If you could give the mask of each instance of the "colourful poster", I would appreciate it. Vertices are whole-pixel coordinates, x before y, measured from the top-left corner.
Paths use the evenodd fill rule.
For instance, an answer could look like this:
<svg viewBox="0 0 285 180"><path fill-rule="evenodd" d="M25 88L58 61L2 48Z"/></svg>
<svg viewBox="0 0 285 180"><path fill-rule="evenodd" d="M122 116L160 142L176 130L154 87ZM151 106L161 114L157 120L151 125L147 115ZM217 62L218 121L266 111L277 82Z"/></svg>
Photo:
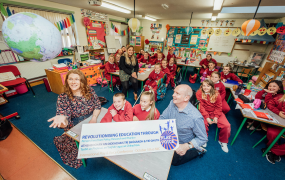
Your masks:
<svg viewBox="0 0 285 180"><path fill-rule="evenodd" d="M130 45L135 46L136 37L132 36L130 41Z"/></svg>
<svg viewBox="0 0 285 180"><path fill-rule="evenodd" d="M135 45L136 46L141 46L141 37L139 36L137 36L135 40L136 40Z"/></svg>
<svg viewBox="0 0 285 180"><path fill-rule="evenodd" d="M180 43L182 38L182 35L180 34L176 34L175 43Z"/></svg>

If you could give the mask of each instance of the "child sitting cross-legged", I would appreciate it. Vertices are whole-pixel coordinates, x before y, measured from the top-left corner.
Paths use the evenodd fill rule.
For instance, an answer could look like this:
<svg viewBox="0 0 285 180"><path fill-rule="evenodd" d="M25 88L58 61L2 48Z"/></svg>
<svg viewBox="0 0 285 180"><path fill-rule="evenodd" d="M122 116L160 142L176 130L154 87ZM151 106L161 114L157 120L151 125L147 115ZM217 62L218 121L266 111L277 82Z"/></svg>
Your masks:
<svg viewBox="0 0 285 180"><path fill-rule="evenodd" d="M166 73L166 80L165 83L167 88L170 81L170 71L167 66L167 60L163 60L162 63L161 68L162 66L162 71L163 71L165 75Z"/></svg>
<svg viewBox="0 0 285 180"><path fill-rule="evenodd" d="M175 59L174 57L171 57L169 61L169 64L167 66L170 71L170 80L171 86L174 90L175 86L175 84L174 79L176 75L176 71L177 67L175 63L174 65Z"/></svg>
<svg viewBox="0 0 285 180"><path fill-rule="evenodd" d="M227 82L225 81L230 80L238 81L239 84L243 84L243 81L234 74L232 69L231 65L227 64L228 65L224 66L223 71L221 73L221 80L222 78L223 82Z"/></svg>
<svg viewBox="0 0 285 180"><path fill-rule="evenodd" d="M160 114L156 107L155 106L155 93L153 92L151 92L147 91L143 92L140 98L140 104L135 105L133 108L133 120L135 121L154 120L158 120L160 116Z"/></svg>
<svg viewBox="0 0 285 180"><path fill-rule="evenodd" d="M113 97L113 103L108 109L108 111L102 119L100 123L117 122L133 121L133 111L132 106L127 100L126 102L125 95L122 93L116 93Z"/></svg>

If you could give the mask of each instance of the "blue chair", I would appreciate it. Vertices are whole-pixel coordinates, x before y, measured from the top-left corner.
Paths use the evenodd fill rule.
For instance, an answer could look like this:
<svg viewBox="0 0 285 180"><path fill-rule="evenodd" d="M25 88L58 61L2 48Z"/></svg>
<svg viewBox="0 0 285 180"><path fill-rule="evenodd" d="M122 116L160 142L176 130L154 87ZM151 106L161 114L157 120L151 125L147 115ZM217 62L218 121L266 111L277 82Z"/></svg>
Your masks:
<svg viewBox="0 0 285 180"><path fill-rule="evenodd" d="M62 59L58 59L58 64L64 63L65 64L72 63L72 60L68 58L64 58Z"/></svg>

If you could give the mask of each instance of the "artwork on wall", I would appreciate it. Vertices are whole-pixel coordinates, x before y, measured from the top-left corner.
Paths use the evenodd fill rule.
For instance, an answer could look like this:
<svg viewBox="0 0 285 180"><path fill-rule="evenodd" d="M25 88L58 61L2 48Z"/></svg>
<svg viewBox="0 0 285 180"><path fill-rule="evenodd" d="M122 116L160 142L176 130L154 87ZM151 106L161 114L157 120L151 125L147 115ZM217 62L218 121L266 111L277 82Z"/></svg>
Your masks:
<svg viewBox="0 0 285 180"><path fill-rule="evenodd" d="M234 27L235 21L236 20L218 20L214 21L206 20L201 20L201 26L208 27Z"/></svg>
<svg viewBox="0 0 285 180"><path fill-rule="evenodd" d="M139 36L135 37L135 46L141 46L141 38L142 37Z"/></svg>
<svg viewBox="0 0 285 180"><path fill-rule="evenodd" d="M157 37L156 39L159 39L159 34L162 27L162 24L152 23L150 29L152 33L151 39L154 39L156 34Z"/></svg>
<svg viewBox="0 0 285 180"><path fill-rule="evenodd" d="M90 26L87 26L86 28L88 43L89 46L93 46L100 45L102 47L106 47L105 37L106 35L106 26L105 22L95 21L91 20Z"/></svg>
<svg viewBox="0 0 285 180"><path fill-rule="evenodd" d="M132 36L130 41L130 45L135 46L136 38L137 37Z"/></svg>
<svg viewBox="0 0 285 180"><path fill-rule="evenodd" d="M182 34L176 34L175 41L175 43L180 43L181 42Z"/></svg>
<svg viewBox="0 0 285 180"><path fill-rule="evenodd" d="M273 47L268 55L267 60L272 60L270 61L276 62L280 64L283 63L285 56L285 35L278 35Z"/></svg>

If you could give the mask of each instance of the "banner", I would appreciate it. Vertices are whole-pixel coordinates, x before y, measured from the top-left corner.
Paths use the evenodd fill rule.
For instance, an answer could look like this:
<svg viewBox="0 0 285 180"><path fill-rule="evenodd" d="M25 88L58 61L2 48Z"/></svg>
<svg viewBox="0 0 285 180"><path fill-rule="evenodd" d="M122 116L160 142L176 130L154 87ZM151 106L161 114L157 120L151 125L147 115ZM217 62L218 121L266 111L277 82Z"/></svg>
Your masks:
<svg viewBox="0 0 285 180"><path fill-rule="evenodd" d="M144 121L112 123L88 124L83 124L81 134L78 155L77 159L96 157L111 156L131 154L174 150L178 148L179 145L175 119L171 119L169 120L158 120Z"/></svg>

